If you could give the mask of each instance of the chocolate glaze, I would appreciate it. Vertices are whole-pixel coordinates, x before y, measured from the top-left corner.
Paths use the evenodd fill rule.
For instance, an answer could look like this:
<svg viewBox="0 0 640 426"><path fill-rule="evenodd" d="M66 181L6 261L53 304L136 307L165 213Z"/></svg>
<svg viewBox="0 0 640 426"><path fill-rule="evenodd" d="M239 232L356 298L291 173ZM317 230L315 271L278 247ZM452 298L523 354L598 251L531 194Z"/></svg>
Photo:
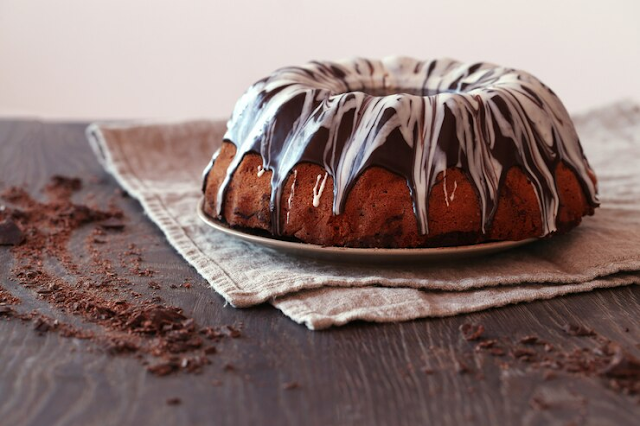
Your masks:
<svg viewBox="0 0 640 426"><path fill-rule="evenodd" d="M405 178L413 200L415 214L422 234L428 233L427 216L429 195L439 173L450 167L458 167L465 171L478 196L482 215L482 231L486 232L496 211L498 195L509 168L519 166L533 185L540 205L544 236L555 231L559 200L554 175L556 165L562 161L575 172L589 202L594 207L598 205L595 186L588 175L589 167L570 117L556 95L536 78L525 72L486 63L465 64L449 59L422 61L400 57L390 57L381 60L353 59L337 62L312 62L304 66L283 68L251 86L236 105L223 140L236 144L237 152L219 189L216 208L220 217L225 192L232 176L246 153L259 153L263 159L263 169L272 171L270 204L273 234L279 234L282 190L288 176L299 162L310 162L322 166L333 179L333 215L341 214L349 191L363 171L372 166L381 166ZM205 171L205 181L216 157L216 153Z"/></svg>

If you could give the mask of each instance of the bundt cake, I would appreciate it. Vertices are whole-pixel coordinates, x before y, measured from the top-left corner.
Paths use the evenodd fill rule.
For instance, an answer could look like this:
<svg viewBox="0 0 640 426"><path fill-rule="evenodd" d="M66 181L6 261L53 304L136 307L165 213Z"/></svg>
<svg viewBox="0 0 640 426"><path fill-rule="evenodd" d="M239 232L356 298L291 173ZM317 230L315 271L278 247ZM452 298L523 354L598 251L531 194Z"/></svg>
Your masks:
<svg viewBox="0 0 640 426"><path fill-rule="evenodd" d="M223 143L204 172L204 212L229 226L267 232L271 236L327 246L405 248L461 245L548 236L570 230L598 206L595 175L590 168L569 115L555 93L527 72L484 63L462 63L448 59L421 61L409 58L392 57L381 60L353 59L337 62L312 62L304 66L283 68L252 85L235 105Z"/></svg>

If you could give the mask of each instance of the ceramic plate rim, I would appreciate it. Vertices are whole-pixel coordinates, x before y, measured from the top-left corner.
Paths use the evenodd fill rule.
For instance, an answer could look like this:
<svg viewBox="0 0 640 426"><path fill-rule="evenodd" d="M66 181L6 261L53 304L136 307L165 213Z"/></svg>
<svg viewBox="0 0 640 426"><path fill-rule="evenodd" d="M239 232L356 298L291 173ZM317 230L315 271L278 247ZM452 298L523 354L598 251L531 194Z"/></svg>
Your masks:
<svg viewBox="0 0 640 426"><path fill-rule="evenodd" d="M323 256L330 255L348 255L358 257L372 256L390 258L425 258L436 257L441 258L449 256L454 257L462 257L493 253L521 246L538 240L538 238L533 238L517 241L504 241L452 247L418 248L357 248L324 246L306 243L289 241L255 235L231 228L216 221L204 212L204 197L200 197L197 207L197 214L202 221L214 229L227 235L264 246L290 252L301 251L306 255L319 254Z"/></svg>

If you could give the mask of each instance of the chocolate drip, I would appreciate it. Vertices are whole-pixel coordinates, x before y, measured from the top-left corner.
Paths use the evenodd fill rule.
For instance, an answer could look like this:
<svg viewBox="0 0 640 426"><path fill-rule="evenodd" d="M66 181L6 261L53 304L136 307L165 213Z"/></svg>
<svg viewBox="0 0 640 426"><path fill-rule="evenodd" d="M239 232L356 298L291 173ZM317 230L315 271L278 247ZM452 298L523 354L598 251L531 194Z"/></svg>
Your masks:
<svg viewBox="0 0 640 426"><path fill-rule="evenodd" d="M250 87L237 103L224 138L237 146L237 152L219 189L216 210L221 215L225 191L234 172L247 152L261 153L264 169L271 170L271 193L272 232L280 234L280 205L283 187L288 175L299 162L310 162L322 166L333 179L333 214L341 214L349 192L362 172L373 165L383 167L405 178L411 194L421 234L428 234L428 198L439 174L451 166L463 169L476 191L482 214L482 231L486 233L497 208L497 200L508 169L519 166L533 184L541 210L544 235L555 231L559 200L554 178L555 167L561 160L574 171L591 205L597 206L596 188L588 175L589 168L570 118L560 101L550 89L528 73L484 63L463 64L449 59L428 61L392 57L378 61L355 59L339 62L313 62L304 66L283 68ZM214 161L215 155L205 172L205 178Z"/></svg>

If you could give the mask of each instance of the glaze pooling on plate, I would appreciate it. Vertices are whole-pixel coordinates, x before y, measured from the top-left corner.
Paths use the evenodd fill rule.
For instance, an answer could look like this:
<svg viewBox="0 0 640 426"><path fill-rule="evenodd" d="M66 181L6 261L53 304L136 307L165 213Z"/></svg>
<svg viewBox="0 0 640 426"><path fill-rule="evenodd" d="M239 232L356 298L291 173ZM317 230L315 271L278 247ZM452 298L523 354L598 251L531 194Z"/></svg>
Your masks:
<svg viewBox="0 0 640 426"><path fill-rule="evenodd" d="M312 62L304 66L283 68L250 87L237 103L223 138L238 148L217 195L216 213L220 216L225 192L233 174L246 153L253 152L262 155L264 170L272 170L270 207L272 232L279 235L282 190L288 176L299 162L309 162L322 166L333 180L333 215L342 214L349 191L363 171L372 166L383 167L406 178L421 234L428 234L428 198L439 173L456 166L466 172L477 194L482 216L482 232L486 233L497 208L497 200L508 170L514 166L519 166L533 184L541 211L544 236L556 231L559 197L554 178L555 167L561 160L573 170L591 206L597 206L596 189L588 174L589 167L570 117L557 96L546 86L528 73L487 63L466 64L450 59L423 61L402 57L389 57L381 60L353 59L336 62ZM205 172L205 181L216 157L217 152Z"/></svg>

